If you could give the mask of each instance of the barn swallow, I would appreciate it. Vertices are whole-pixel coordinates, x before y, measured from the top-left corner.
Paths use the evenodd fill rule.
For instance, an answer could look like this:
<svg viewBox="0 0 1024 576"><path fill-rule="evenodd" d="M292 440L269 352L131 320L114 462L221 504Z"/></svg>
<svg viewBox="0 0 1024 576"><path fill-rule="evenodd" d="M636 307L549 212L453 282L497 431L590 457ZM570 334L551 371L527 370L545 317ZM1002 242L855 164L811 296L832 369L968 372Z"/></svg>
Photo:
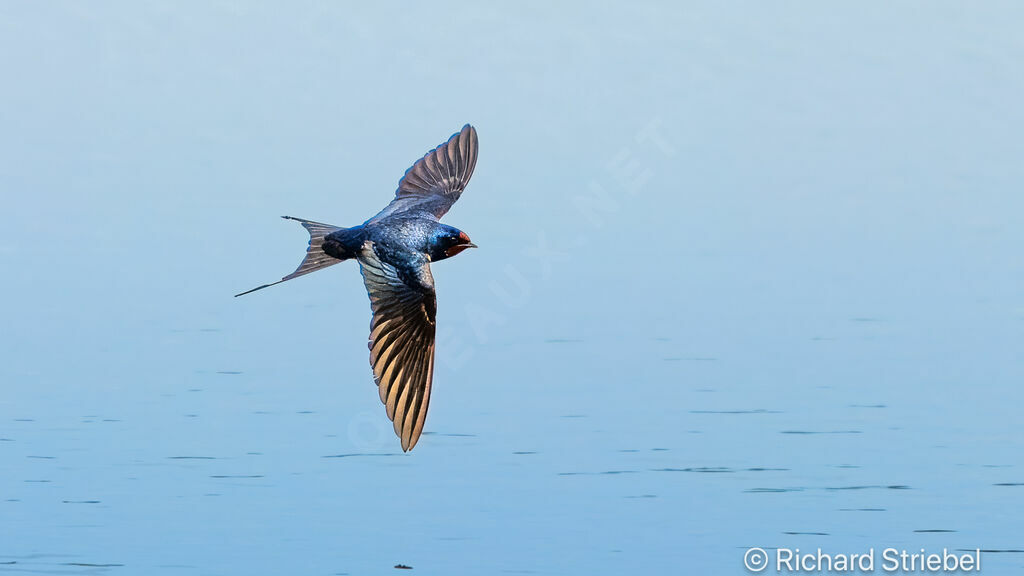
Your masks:
<svg viewBox="0 0 1024 576"><path fill-rule="evenodd" d="M400 181L395 197L384 209L361 225L344 228L288 216L282 218L297 221L309 232L310 238L306 255L296 270L280 280L236 295L241 296L354 258L359 264L371 305L372 316L369 336L370 362L381 400L405 451L412 450L421 435L428 408L434 365L436 298L430 263L446 259L475 246L465 232L439 222L461 195L473 173L478 155L477 131L468 124L444 143L427 153L408 170Z"/></svg>

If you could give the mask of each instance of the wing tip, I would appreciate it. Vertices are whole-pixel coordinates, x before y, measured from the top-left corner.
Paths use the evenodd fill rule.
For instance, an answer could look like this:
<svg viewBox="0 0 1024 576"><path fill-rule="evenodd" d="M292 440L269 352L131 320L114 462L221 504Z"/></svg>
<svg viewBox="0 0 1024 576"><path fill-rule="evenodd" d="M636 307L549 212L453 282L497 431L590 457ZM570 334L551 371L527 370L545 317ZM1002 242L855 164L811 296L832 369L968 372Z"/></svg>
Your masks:
<svg viewBox="0 0 1024 576"><path fill-rule="evenodd" d="M420 437L419 435L410 435L410 437L401 436L401 443L403 452L408 452L412 450L417 444Z"/></svg>

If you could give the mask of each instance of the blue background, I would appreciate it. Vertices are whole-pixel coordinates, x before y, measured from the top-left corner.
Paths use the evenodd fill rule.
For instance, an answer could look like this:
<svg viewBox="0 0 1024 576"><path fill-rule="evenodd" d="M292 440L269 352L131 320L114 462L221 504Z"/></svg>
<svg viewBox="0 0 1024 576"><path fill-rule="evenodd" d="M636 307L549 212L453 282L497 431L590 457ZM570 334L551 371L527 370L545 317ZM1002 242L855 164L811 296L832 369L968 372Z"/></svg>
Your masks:
<svg viewBox="0 0 1024 576"><path fill-rule="evenodd" d="M391 574L399 562L422 574L742 573L748 546L861 553L870 548L983 549L983 574L1019 574L1022 567L1024 314L1023 11L1017 3L907 2L505 3L4 2L0 2L0 315L0 572L148 574ZM388 202L405 168L468 121L480 130L481 156L469 189L446 218L482 247L433 266L438 290L438 365L426 437L404 456L380 405L367 362L368 303L356 265L343 265L237 300L230 295L289 273L301 258L307 236L283 213L345 226L362 222Z"/></svg>

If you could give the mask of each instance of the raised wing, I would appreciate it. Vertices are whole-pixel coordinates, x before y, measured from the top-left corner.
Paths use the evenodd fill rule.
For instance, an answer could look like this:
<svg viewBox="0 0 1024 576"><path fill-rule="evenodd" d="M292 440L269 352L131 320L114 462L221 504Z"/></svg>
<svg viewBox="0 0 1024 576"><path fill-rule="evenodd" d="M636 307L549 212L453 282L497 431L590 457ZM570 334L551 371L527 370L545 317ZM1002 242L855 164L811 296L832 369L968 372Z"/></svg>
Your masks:
<svg viewBox="0 0 1024 576"><path fill-rule="evenodd" d="M476 129L467 124L457 133L453 135L444 143L432 150L408 169L401 180L394 200L367 223L372 223L392 215L407 212L421 212L439 219L448 211L464 190L474 171L478 153L478 143Z"/></svg>
<svg viewBox="0 0 1024 576"><path fill-rule="evenodd" d="M434 361L436 299L429 265L425 262L416 269L400 270L381 259L368 241L358 258L371 304L373 314L369 339L370 361L381 399L400 439L403 451L412 450L421 435L429 403Z"/></svg>

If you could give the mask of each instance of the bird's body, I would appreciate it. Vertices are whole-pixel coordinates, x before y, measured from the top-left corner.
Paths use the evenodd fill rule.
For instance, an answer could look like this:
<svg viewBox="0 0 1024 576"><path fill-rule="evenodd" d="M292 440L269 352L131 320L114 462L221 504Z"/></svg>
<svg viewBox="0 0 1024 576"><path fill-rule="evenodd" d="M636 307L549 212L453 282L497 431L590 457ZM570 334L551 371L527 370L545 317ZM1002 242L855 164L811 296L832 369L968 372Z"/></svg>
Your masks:
<svg viewBox="0 0 1024 576"><path fill-rule="evenodd" d="M474 245L465 233L438 221L462 193L475 167L478 146L475 129L467 125L446 142L428 153L408 170L400 182L394 200L377 215L358 226L345 228L289 217L300 222L311 235L305 259L295 271L281 280L240 294L246 294L351 259L358 260L371 303L370 361L382 401L405 450L410 450L418 441L425 421L433 375L436 298L429 264L452 256Z"/></svg>

